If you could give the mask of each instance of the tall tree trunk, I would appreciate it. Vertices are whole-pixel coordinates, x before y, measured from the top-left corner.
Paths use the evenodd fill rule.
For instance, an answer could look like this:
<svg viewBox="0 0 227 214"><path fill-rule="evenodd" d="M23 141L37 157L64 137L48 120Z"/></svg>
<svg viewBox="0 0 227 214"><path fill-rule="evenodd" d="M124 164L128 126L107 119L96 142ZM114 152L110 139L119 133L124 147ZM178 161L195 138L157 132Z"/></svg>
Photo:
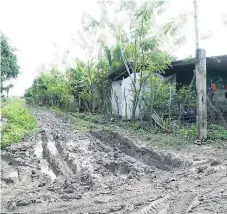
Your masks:
<svg viewBox="0 0 227 214"><path fill-rule="evenodd" d="M79 95L78 102L78 113L80 113L81 103L81 99Z"/></svg>

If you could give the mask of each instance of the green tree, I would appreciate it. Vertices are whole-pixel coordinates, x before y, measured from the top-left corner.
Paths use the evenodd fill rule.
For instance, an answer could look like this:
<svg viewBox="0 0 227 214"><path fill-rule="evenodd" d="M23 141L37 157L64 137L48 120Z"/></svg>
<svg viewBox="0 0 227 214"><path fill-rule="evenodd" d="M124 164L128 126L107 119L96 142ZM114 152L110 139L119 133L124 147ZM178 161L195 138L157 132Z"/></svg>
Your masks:
<svg viewBox="0 0 227 214"><path fill-rule="evenodd" d="M172 20L160 26L156 25L157 11L160 11L164 3L165 2L146 1L138 5L136 1L123 1L122 4L121 9L127 14L129 22L126 26L128 29L128 39L129 43L124 47L122 47L122 57L129 74L130 74L130 70L128 69L127 62L130 61L133 65L132 70L133 74L130 75L131 81L131 90L133 94L132 103L132 112L131 119L135 122L135 116L136 110L138 106L141 101L142 90L145 85L149 85L149 81L153 73L156 72L161 73L170 63L172 59L171 54L164 51L163 44L169 37L173 38L179 30L185 20L183 19L176 20ZM139 73L139 80L137 78L137 73ZM129 49L130 51L125 52L125 49ZM138 80L140 85L138 87Z"/></svg>
<svg viewBox="0 0 227 214"><path fill-rule="evenodd" d="M98 110L103 112L104 109L100 108L106 106L106 102L107 96L109 99L108 90L108 86L109 84L107 78L108 71L107 67L108 67L106 60L102 59L97 62L90 60L86 62L82 61L83 60L76 59L75 68L69 68L67 72L69 82L72 88L72 92L74 99L78 101L79 105L79 109L81 108L85 110L93 113Z"/></svg>
<svg viewBox="0 0 227 214"><path fill-rule="evenodd" d="M39 76L35 79L31 87L27 89L26 93L25 94L25 98L28 103L43 105L56 106L62 108L67 108L70 102L71 96L71 87L65 75L54 69L49 70L51 71L45 73L41 72Z"/></svg>
<svg viewBox="0 0 227 214"><path fill-rule="evenodd" d="M114 3L110 1L106 2L98 1L101 6L102 15L99 20L95 19L91 16L87 16L86 29L87 30L91 28L98 34L99 42L101 39L111 71L115 70L123 61L131 79L131 93L133 94L132 103L132 112L131 119L135 121L135 114L140 98L143 86L154 72L161 72L168 66L172 59L172 53L165 51L164 46L166 42L171 43L174 47L181 44L184 40L184 37L178 35L179 31L187 20L187 14L182 14L161 25L156 22L157 17L164 12L163 7L166 3L163 1L146 1L140 2L133 0L128 1L123 0L119 3L116 3L116 8L114 8ZM108 36L115 40L115 45L111 48L107 48L108 46L106 40ZM131 70L129 71L127 63L131 62L133 65ZM112 19L109 14L114 13L114 9L116 11ZM139 72L139 88L137 77L136 77ZM105 36L103 32L109 32L105 34ZM112 38L107 34L111 34ZM125 17L122 20L121 17ZM130 75L132 69L132 75Z"/></svg>
<svg viewBox="0 0 227 214"><path fill-rule="evenodd" d="M5 35L1 33L1 70L1 94L2 92L2 91L11 88L9 87L5 89L3 86L3 83L7 80L9 80L18 76L19 72L19 67L17 62L17 58L15 54L15 50L14 48L10 46L8 38Z"/></svg>

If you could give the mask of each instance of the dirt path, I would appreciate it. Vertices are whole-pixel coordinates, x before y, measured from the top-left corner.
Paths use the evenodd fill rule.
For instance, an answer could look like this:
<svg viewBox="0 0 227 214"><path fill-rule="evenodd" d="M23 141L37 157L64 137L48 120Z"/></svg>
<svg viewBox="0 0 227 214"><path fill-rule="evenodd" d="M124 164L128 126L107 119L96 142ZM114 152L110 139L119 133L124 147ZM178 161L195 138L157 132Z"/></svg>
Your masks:
<svg viewBox="0 0 227 214"><path fill-rule="evenodd" d="M23 142L14 145L1 152L1 165L2 213L79 213L83 214L120 213L144 213L171 214L194 213L227 213L227 154L226 150L215 150L209 147L194 146L180 151L163 152L140 145L117 133L109 131L93 131L88 133L72 130L68 118L58 117L52 112L32 108L32 113L36 116L41 132L28 138Z"/></svg>

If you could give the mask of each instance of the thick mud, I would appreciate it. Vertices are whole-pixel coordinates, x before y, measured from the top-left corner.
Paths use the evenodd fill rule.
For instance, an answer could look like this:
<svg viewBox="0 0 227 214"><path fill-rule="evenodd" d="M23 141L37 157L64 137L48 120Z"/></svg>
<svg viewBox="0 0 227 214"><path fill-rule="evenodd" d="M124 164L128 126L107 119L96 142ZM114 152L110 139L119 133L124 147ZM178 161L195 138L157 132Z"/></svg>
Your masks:
<svg viewBox="0 0 227 214"><path fill-rule="evenodd" d="M219 150L212 154L212 148L205 148L197 146L188 153L189 150L175 152L154 150L145 145L138 145L132 140L118 133L107 131L93 131L85 133L71 129L70 122L70 117L58 117L52 112L36 108L31 111L36 116L41 132L29 137L22 142L11 146L1 152L1 213L82 213L86 214L111 213L147 213L170 214L195 213L227 213L227 151ZM205 149L203 153L197 150Z"/></svg>

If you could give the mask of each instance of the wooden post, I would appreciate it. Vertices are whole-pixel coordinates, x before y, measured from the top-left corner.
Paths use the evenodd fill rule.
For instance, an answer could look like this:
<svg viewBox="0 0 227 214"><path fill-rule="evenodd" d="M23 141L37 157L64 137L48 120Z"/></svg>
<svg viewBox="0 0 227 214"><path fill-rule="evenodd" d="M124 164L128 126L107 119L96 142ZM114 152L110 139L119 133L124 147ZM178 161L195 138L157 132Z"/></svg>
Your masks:
<svg viewBox="0 0 227 214"><path fill-rule="evenodd" d="M199 38L198 23L198 9L197 0L194 0L194 18L195 32L196 47L197 50L199 47Z"/></svg>
<svg viewBox="0 0 227 214"><path fill-rule="evenodd" d="M197 138L201 143L207 139L207 101L206 86L207 82L206 73L206 57L205 50L203 49L197 49L196 52L196 64L195 68L196 72L196 83L197 99L197 103L196 101L197 107L197 113L196 117L197 127Z"/></svg>
<svg viewBox="0 0 227 214"><path fill-rule="evenodd" d="M196 111L197 113L196 117L197 131L197 140L198 138L200 144L207 139L207 101L206 86L207 82L206 67L206 57L205 50L203 49L199 49L199 40L198 19L198 9L197 0L194 0L194 12L195 30L196 50L196 62L195 66L196 78L196 83L197 101L196 103L197 107Z"/></svg>

